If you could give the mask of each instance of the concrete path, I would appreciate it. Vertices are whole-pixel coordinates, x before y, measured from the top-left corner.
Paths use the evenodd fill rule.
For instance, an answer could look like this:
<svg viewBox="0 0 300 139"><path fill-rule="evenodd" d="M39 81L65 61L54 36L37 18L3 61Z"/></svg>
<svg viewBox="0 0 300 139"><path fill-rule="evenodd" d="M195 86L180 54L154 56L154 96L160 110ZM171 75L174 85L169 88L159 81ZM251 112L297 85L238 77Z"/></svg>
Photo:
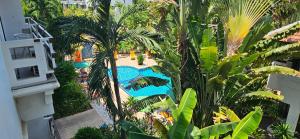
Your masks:
<svg viewBox="0 0 300 139"><path fill-rule="evenodd" d="M85 127L92 127L99 128L99 126L106 122L102 115L101 116L97 113L95 109L91 109L77 114L59 119L55 120L55 125L57 129L61 139L69 139L73 138L79 129Z"/></svg>
<svg viewBox="0 0 300 139"><path fill-rule="evenodd" d="M96 111L100 117L101 116L103 119L105 124L110 125L114 124L113 123L113 121L110 117L109 114L106 109L102 104L98 104L97 102L93 101L92 103L91 101L91 106L92 106L95 111L96 109Z"/></svg>

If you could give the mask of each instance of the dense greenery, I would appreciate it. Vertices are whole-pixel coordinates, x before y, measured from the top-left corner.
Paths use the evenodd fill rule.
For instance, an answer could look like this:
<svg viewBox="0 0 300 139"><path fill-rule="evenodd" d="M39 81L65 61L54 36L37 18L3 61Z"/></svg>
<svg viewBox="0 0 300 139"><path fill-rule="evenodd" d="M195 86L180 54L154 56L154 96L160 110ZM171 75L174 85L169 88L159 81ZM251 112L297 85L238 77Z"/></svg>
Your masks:
<svg viewBox="0 0 300 139"><path fill-rule="evenodd" d="M61 18L56 21L53 25L60 26L57 32L67 32L66 36L62 36L60 40L67 41L67 46L72 46L72 44L77 44L83 42L89 42L94 44L99 52L96 54L95 59L91 65L91 71L89 75L89 88L92 93L97 93L104 99L107 104L109 112L111 113L114 121L116 120L116 115L120 120L124 119L124 118L119 91L116 62L114 57L114 53L117 49L117 46L126 41L139 43L149 47L157 45L155 41L150 38L151 34L142 28L133 29L127 28L124 24L125 20L131 15L139 11L142 8L138 6L132 7L120 7L120 13L116 14L112 13L111 0L94 0L91 4L96 5L93 10L93 17L73 16ZM104 62L109 62L111 66L114 90L114 93L116 97L117 106L114 106L111 86L108 75L108 65ZM59 36L62 35L58 33Z"/></svg>
<svg viewBox="0 0 300 139"><path fill-rule="evenodd" d="M257 129L261 120L263 114L261 109L257 107L255 110L246 115L242 120L232 111L228 109L229 112L224 113L222 116L228 118L230 122L221 123L217 123L214 125L200 129L197 127L195 127L191 121L192 120L193 110L195 108L197 101L196 96L196 92L191 89L187 89L184 94L178 106L177 107L171 99L167 99L161 102L156 103L151 106L151 108L156 108L171 109L174 120L173 125L165 125L156 120L156 128L160 129L157 131L160 132L159 137L154 137L144 134L146 133L133 124L130 126L123 126L127 132L128 138L131 139L141 139L139 138L152 139L160 138L167 139L187 139L191 138L198 139L216 139L220 137L232 138L233 139L246 138Z"/></svg>
<svg viewBox="0 0 300 139"><path fill-rule="evenodd" d="M271 126L273 136L277 139L291 139L293 138L293 134L290 130L290 126L288 124L282 123L277 123Z"/></svg>
<svg viewBox="0 0 300 139"><path fill-rule="evenodd" d="M118 134L110 129L111 128L104 128L106 129L100 128L102 129L87 127L79 129L74 138L75 139L119 139Z"/></svg>
<svg viewBox="0 0 300 139"><path fill-rule="evenodd" d="M60 0L22 0L22 5L25 16L29 16L32 17L42 24L45 25L46 25L52 20L63 15L63 10L62 5L60 2Z"/></svg>
<svg viewBox="0 0 300 139"><path fill-rule="evenodd" d="M272 16L274 20L274 25L277 27L281 27L285 25L289 24L293 22L298 21L300 20L300 2L297 0L280 0L274 7L272 10Z"/></svg>
<svg viewBox="0 0 300 139"><path fill-rule="evenodd" d="M65 17L46 16L55 13L61 13L59 8L51 11L51 4L56 0L49 0L42 2L34 0L27 0L34 4L23 4L25 13L46 22L50 32L57 37L52 41L61 62L65 54L72 54L78 45L85 42L92 43L97 47L98 51L92 64L89 83L91 93L98 93L104 99L109 111L112 115L115 122L114 129L115 133L119 133L119 128L124 129L129 139L142 138L163 138L167 139L202 138L237 138L260 137L258 127L263 115L262 110L265 116L277 116L269 112L284 98L280 94L266 88L268 74L278 73L294 76L300 75L298 71L285 67L270 65L274 61L299 59L300 49L300 43L283 42L282 39L299 31L300 25L296 24L282 31L266 35L270 31L299 19L299 2L291 0L276 1L272 0L169 0L150 2L143 0L135 0L133 5L124 5L120 3L112 7L110 0L92 0L93 4L91 11L86 11L73 7L64 10ZM165 99L156 103L160 98L156 97L138 101L132 99L122 108L119 92L116 64L113 52L117 50L126 52L138 47L145 47L156 54L159 70L172 78L173 90L177 100ZM70 114L72 109L80 111L88 107L88 103L85 96L80 92L81 88L73 81L76 75L70 64L60 64L56 72L61 85L54 96L56 111L59 118L63 113ZM154 121L155 129L143 128L138 127L147 127L147 123L135 119L133 115L140 110L151 113L155 108L172 111L173 124L166 125L156 120ZM277 138L291 138L288 125L275 125L272 134ZM137 89L155 81L151 78L147 79L138 79L129 87ZM111 66L113 78L114 93L112 89L108 74L108 62ZM117 106L113 103L113 94L116 94ZM168 83L162 79L158 85ZM63 105L61 111L56 105ZM152 107L140 108L145 105ZM41 7L47 9L41 12ZM246 117L240 119L238 115ZM142 60L138 56L138 62ZM70 110L62 110L66 107ZM61 99L65 97L69 99Z"/></svg>
<svg viewBox="0 0 300 139"><path fill-rule="evenodd" d="M237 8L248 6L250 1L241 1L229 0L227 4L219 3L200 2L202 7L197 6L193 13L193 5L199 5L198 1L189 1L181 0L177 3L180 7L173 11L169 11L171 15L177 15L169 24L176 24L176 30L173 35L179 38L171 38L169 32L162 32L165 38L165 44L161 46L159 64L162 68L164 72L172 77L174 86L174 91L177 95L177 99L180 99L182 92L185 88L190 87L196 90L198 102L193 120L194 124L203 127L213 124L211 118L214 110L221 106L227 106L242 114L248 113L252 107L259 105L266 109L267 104L272 104L276 105L276 101L282 100L282 96L278 96L275 92L264 90L268 74L275 73L289 74L295 76L298 72L288 68L277 66L269 67L272 61L291 57L285 54L289 51L299 51L299 44L285 44L278 41L285 37L281 35L287 33L280 33L274 36L279 37L277 42L275 39L266 39L262 38L272 29L272 21L267 15L267 9L272 5L260 3L257 1L250 7L243 9ZM217 37L223 36L216 32L213 25L207 23L207 19L196 19L201 15L200 17L211 19L209 16L212 11L216 13L226 10L235 11L221 14L213 15L219 17L224 24L226 40L222 46ZM240 22L250 22L251 19L251 24L239 25ZM215 7L216 10L207 10L210 6ZM237 31L231 35L227 33L228 31ZM262 49L256 49L256 46L262 46ZM282 57L275 57L282 53ZM256 10L262 13L257 15ZM247 10L253 12L247 12L250 14L245 14ZM168 28L174 29L174 25ZM261 42L269 42L262 45ZM217 10L220 8L224 10ZM285 31L291 33L291 31Z"/></svg>
<svg viewBox="0 0 300 139"><path fill-rule="evenodd" d="M64 85L71 81L77 80L75 79L79 76L78 75L75 71L75 67L74 67L72 62L60 62L62 63L58 63L58 67L55 69L55 73L56 77L62 86L63 85Z"/></svg>
<svg viewBox="0 0 300 139"><path fill-rule="evenodd" d="M73 65L72 62L64 62L57 64L59 65L57 69L55 69L55 74L59 82L61 87L55 90L55 92L53 96L53 101L55 112L54 117L57 118L61 118L63 117L72 115L77 113L82 112L88 109L90 109L89 101L86 95L83 93L81 85L76 82L76 78L78 77L77 73L76 73Z"/></svg>

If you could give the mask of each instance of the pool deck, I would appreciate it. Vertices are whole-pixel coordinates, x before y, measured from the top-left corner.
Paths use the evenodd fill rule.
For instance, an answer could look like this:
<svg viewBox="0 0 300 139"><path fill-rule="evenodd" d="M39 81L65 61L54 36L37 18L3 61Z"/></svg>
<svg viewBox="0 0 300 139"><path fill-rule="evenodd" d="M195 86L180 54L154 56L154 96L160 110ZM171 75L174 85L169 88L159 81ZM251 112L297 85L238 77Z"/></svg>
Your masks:
<svg viewBox="0 0 300 139"><path fill-rule="evenodd" d="M117 66L131 66L139 69L153 66L157 65L156 61L153 59L146 58L145 54L144 56L144 61L143 63L145 64L141 65L138 65L137 60L138 59L132 60L130 59L129 55L118 55L118 58L116 62L117 64Z"/></svg>
<svg viewBox="0 0 300 139"><path fill-rule="evenodd" d="M118 55L118 58L116 62L117 64L117 66L129 66L134 67L139 69L144 68L145 68L157 65L156 61L152 58L148 58L145 56L144 60L144 64L142 65L138 65L136 58L135 60L131 60L129 56L130 55ZM127 102L127 101L130 96L121 88L119 88L120 92L121 101L122 103ZM114 92L114 88L113 83L111 80L112 89ZM114 102L116 105L116 99L114 95Z"/></svg>

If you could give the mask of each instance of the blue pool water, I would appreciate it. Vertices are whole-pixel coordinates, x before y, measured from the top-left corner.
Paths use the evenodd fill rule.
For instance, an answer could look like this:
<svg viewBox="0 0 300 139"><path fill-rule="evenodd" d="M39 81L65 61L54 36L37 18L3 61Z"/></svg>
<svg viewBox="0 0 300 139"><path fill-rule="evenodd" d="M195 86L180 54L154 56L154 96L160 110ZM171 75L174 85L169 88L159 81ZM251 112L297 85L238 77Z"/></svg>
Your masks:
<svg viewBox="0 0 300 139"><path fill-rule="evenodd" d="M154 72L151 68L138 69L133 67L125 66L119 66L118 68L117 66L118 73L118 77L120 85L121 88L129 95L138 99L142 99L150 96L159 95L167 95L174 99L175 97L172 91L172 85L171 78L161 73ZM144 87L142 87L138 89L128 88L128 86L130 86L134 80L138 79L141 77L155 77L166 81L168 82L164 85L159 86L151 85ZM111 70L109 70L109 76L111 77L112 75Z"/></svg>

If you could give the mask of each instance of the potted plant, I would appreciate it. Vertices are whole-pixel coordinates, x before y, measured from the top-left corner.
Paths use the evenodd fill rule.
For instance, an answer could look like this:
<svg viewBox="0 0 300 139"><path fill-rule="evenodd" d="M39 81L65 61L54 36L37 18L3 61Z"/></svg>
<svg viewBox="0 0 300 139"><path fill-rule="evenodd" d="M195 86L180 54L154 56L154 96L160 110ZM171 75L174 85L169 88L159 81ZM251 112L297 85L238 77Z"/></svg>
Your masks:
<svg viewBox="0 0 300 139"><path fill-rule="evenodd" d="M137 57L138 65L143 65L144 58L143 55L140 55Z"/></svg>

